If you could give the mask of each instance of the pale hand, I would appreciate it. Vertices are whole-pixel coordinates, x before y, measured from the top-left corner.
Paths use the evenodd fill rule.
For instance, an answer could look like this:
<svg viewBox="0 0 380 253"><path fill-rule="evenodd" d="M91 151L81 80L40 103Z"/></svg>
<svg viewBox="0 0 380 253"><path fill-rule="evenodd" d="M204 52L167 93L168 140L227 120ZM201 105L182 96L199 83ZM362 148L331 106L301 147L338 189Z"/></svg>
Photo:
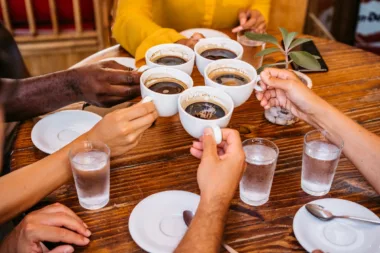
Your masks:
<svg viewBox="0 0 380 253"><path fill-rule="evenodd" d="M176 42L177 44L181 44L189 47L193 50L195 45L200 39L205 38L203 34L199 33L195 33L188 39L182 39Z"/></svg>
<svg viewBox="0 0 380 253"><path fill-rule="evenodd" d="M57 203L31 213L24 218L20 223L9 235L0 246L0 251L6 253L37 253L44 252L45 247L40 243L44 241L51 242L62 242L68 244L59 246L49 252L53 253L64 252L70 253L74 252L74 248L69 244L74 244L80 246L84 246L88 244L90 240L88 238L91 234L86 225L75 213L65 206Z"/></svg>
<svg viewBox="0 0 380 253"><path fill-rule="evenodd" d="M212 129L207 128L199 141L195 141L190 151L192 155L202 160L198 168L197 177L202 199L208 202L214 200L222 202L228 206L233 197L245 168L245 155L242 146L239 134L236 130L228 129L222 129L222 143L217 146L213 134Z"/></svg>
<svg viewBox="0 0 380 253"><path fill-rule="evenodd" d="M234 28L233 28L232 32L235 33L239 32L243 30L253 30L257 33L264 33L266 30L266 22L264 17L261 13L261 12L257 10L247 9L241 9L239 12L238 17L240 25Z"/></svg>
<svg viewBox="0 0 380 253"><path fill-rule="evenodd" d="M87 133L87 139L91 141L100 141L108 145L111 150L111 156L119 156L127 152L136 146L142 137L143 133L148 129L157 118L158 114L153 103L149 102L150 103L139 103L127 108L114 111L108 114Z"/></svg>
<svg viewBox="0 0 380 253"><path fill-rule="evenodd" d="M70 70L67 74L69 75L71 81L71 85L75 91L81 98L82 100L94 105L102 107L109 107L132 99L140 95L139 79L141 74L115 62L116 61L106 61Z"/></svg>
<svg viewBox="0 0 380 253"><path fill-rule="evenodd" d="M317 123L314 119L316 114L321 112L322 107L327 103L307 87L295 74L290 71L276 68L266 68L261 74L260 86L263 90L262 92L256 91L256 98L260 101L260 105L266 109L278 106L286 109L292 113L292 114L314 126L317 127Z"/></svg>

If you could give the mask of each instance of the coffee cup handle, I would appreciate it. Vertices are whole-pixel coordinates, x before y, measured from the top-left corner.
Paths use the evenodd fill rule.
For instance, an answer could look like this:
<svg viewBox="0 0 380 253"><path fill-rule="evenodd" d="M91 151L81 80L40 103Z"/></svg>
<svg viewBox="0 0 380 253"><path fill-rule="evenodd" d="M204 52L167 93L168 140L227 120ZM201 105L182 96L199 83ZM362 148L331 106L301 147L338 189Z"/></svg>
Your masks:
<svg viewBox="0 0 380 253"><path fill-rule="evenodd" d="M258 83L261 79L260 75L258 75L255 82L254 89L257 91L262 92L263 90L258 84Z"/></svg>
<svg viewBox="0 0 380 253"><path fill-rule="evenodd" d="M221 143L222 141L222 132L220 127L218 126L209 126L209 129L210 127L213 131L215 141L217 145Z"/></svg>
<svg viewBox="0 0 380 253"><path fill-rule="evenodd" d="M145 96L147 97L144 97L141 101L142 104L146 103L154 101L153 100L153 98L149 96Z"/></svg>

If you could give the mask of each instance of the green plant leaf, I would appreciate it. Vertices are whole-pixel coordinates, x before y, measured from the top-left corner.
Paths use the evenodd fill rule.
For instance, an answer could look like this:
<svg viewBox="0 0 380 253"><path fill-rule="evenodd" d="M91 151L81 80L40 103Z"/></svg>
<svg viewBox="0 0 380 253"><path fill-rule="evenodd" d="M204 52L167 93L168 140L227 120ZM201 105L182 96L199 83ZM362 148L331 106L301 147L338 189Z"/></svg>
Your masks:
<svg viewBox="0 0 380 253"><path fill-rule="evenodd" d="M318 60L322 58L316 55L313 55L314 58Z"/></svg>
<svg viewBox="0 0 380 253"><path fill-rule="evenodd" d="M280 65L285 65L285 62L281 63L269 64L264 65L257 69L257 73L260 74L265 68L270 67L274 67Z"/></svg>
<svg viewBox="0 0 380 253"><path fill-rule="evenodd" d="M256 33L246 32L245 35L248 38L252 40L266 42L274 44L280 46L277 40L274 36L267 34L260 34Z"/></svg>
<svg viewBox="0 0 380 253"><path fill-rule="evenodd" d="M289 45L290 50L297 46L309 41L311 41L311 39L305 38L299 38L295 40L290 44L290 47Z"/></svg>
<svg viewBox="0 0 380 253"><path fill-rule="evenodd" d="M294 39L297 35L298 34L297 32L293 32L289 33L288 32L285 28L279 28L282 34L283 39L284 43L284 49L287 50L288 50L290 45Z"/></svg>
<svg viewBox="0 0 380 253"><path fill-rule="evenodd" d="M295 51L289 53L290 58L298 65L304 68L311 70L318 70L321 68L320 64L314 57L314 56L307 52L301 51Z"/></svg>
<svg viewBox="0 0 380 253"><path fill-rule="evenodd" d="M279 29L281 32L283 39L286 40L284 39L288 36L288 32L287 29L280 27Z"/></svg>
<svg viewBox="0 0 380 253"><path fill-rule="evenodd" d="M280 51L280 49L278 48L268 48L266 49L265 49L257 53L255 56L263 56L276 52Z"/></svg>

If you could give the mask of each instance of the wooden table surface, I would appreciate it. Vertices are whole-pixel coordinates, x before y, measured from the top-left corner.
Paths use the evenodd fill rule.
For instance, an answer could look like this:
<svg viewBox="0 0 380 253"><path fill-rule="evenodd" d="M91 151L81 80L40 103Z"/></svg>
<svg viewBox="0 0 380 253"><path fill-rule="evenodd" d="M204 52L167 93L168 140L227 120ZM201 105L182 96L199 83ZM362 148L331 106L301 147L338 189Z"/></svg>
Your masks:
<svg viewBox="0 0 380 253"><path fill-rule="evenodd" d="M110 202L105 208L95 211L84 210L79 205L74 184L72 182L60 188L44 200L43 205L55 202L59 202L73 209L89 226L92 233L91 242L87 247L77 248L77 252L143 252L132 239L128 229L129 215L138 202L154 193L169 190L183 190L199 194L196 178L196 173L199 161L189 154L189 149L193 139L184 131L177 115L169 118L159 118L155 125L146 131L140 144L126 155L111 161L111 181ZM231 206L225 232L225 241L239 252L304 252L303 248L297 241L293 232L292 225L295 214L301 206L317 198L304 193L300 187L303 135L313 129L302 121L292 126L280 126L269 123L263 116L263 110L253 95L249 101L235 110L229 126L240 131L242 140L249 138L258 137L270 139L278 145L280 153L269 202L259 207L251 207L241 202L237 191ZM310 74L314 85L312 90L372 132L380 135L380 57L373 54L332 41L313 38L329 68L329 72ZM380 216L380 198L352 164L342 155L330 193L322 198L339 198L356 202L370 209ZM33 146L30 136L34 121L27 121L21 125L12 156L12 169L16 169L37 161L46 155ZM203 79L195 68L193 76L195 85L203 85ZM252 53L245 55L244 59L249 62L257 62ZM127 55L121 50L101 56ZM267 57L264 62L269 62L279 59L280 55L273 57Z"/></svg>

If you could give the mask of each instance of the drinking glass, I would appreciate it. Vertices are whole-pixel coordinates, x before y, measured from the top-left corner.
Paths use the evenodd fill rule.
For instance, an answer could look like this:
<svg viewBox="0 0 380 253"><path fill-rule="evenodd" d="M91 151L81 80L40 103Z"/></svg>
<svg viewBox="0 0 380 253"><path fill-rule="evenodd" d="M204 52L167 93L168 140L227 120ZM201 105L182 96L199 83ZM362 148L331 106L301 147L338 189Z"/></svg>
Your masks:
<svg viewBox="0 0 380 253"><path fill-rule="evenodd" d="M243 57L242 55L242 60L251 64L254 68L258 69L262 66L264 57L262 56L260 57L254 56L258 53L266 48L266 44L264 42L251 40L246 37L245 34L247 32L251 32L255 33L255 31L251 29L247 29L249 30L243 30L237 33L237 41L243 46L244 52Z"/></svg>
<svg viewBox="0 0 380 253"><path fill-rule="evenodd" d="M330 190L335 173L339 160L343 146L343 140L337 136L332 136L325 131L315 130L307 133L304 138L304 143L302 165L301 188L307 193L314 196L322 196L328 193Z"/></svg>
<svg viewBox="0 0 380 253"><path fill-rule="evenodd" d="M247 167L240 182L240 197L242 201L249 205L256 206L263 205L268 201L270 193L279 152L278 146L272 142L268 140L260 138L255 138L251 139L247 139L242 143L246 158Z"/></svg>
<svg viewBox="0 0 380 253"><path fill-rule="evenodd" d="M110 150L107 145L101 142L84 141L80 143L74 144L69 153L69 157L80 205L84 208L92 210L99 209L107 205L109 201L110 177Z"/></svg>

